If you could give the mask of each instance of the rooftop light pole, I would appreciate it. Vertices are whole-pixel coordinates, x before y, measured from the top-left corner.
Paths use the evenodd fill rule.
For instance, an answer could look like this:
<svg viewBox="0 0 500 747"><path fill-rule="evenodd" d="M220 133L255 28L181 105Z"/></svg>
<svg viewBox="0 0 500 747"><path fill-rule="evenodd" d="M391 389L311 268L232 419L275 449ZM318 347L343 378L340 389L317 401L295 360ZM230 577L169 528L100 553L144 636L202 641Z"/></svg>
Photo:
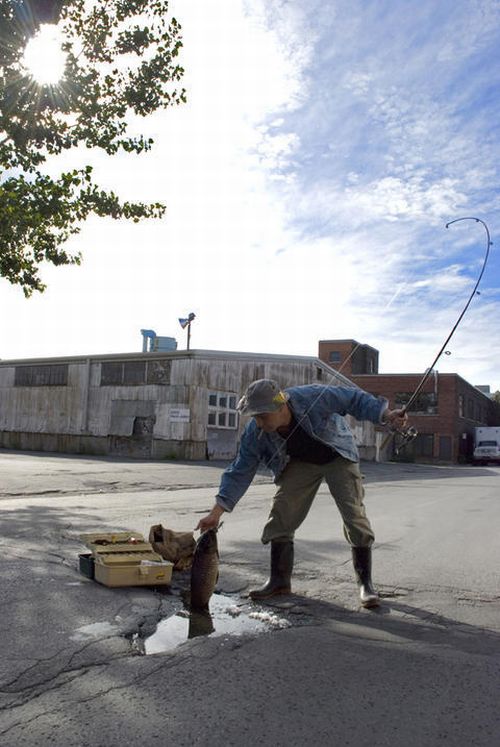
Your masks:
<svg viewBox="0 0 500 747"><path fill-rule="evenodd" d="M183 329L187 327L187 350L191 349L190 348L191 322L195 319L195 315L192 311L187 318L179 318L179 323Z"/></svg>

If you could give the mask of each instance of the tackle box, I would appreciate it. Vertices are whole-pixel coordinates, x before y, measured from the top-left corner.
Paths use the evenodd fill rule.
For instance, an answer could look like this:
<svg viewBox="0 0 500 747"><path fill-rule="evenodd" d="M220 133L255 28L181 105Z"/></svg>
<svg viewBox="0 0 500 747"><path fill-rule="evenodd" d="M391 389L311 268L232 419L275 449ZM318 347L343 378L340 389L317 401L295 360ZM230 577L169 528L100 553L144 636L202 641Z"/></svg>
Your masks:
<svg viewBox="0 0 500 747"><path fill-rule="evenodd" d="M173 563L165 560L154 551L150 543L146 541L140 533L131 532L93 533L80 535L80 539L91 551L91 555L85 554L80 555L80 571L85 575L108 587L163 585L169 585L172 577Z"/></svg>
<svg viewBox="0 0 500 747"><path fill-rule="evenodd" d="M79 569L80 573L90 579L94 579L95 575L95 564L93 555L90 553L79 554Z"/></svg>

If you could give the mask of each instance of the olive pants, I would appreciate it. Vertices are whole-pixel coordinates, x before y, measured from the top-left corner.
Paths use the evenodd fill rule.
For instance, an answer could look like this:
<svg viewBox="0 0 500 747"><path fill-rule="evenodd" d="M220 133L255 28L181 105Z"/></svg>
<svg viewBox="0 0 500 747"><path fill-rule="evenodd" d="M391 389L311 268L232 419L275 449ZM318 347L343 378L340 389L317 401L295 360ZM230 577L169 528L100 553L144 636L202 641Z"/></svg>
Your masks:
<svg viewBox="0 0 500 747"><path fill-rule="evenodd" d="M343 522L344 535L351 546L362 547L370 547L374 540L374 534L366 514L363 501L364 491L359 465L344 458L339 455L331 462L325 465L317 465L292 459L276 482L278 489L274 497L269 517L265 525L261 539L264 544L276 539L293 539L295 532L305 519L324 478L340 512Z"/></svg>

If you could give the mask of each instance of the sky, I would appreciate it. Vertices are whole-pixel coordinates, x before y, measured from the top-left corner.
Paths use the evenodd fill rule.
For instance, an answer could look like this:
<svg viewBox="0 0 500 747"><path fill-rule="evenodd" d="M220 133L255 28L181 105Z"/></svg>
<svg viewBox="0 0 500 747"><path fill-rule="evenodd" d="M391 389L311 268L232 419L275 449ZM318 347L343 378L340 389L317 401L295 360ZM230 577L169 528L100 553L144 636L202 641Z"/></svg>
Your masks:
<svg viewBox="0 0 500 747"><path fill-rule="evenodd" d="M137 223L91 218L68 246L84 255L81 267L44 267L42 274L48 290L27 300L20 289L0 278L0 355L2 359L141 352L143 327L177 339L179 349L186 348L186 334L177 321L192 311L191 348L316 356L320 339L352 339L380 350L380 373L422 373L430 366L465 305L479 275L487 248L486 229L473 219L447 225L448 221L471 216L486 221L493 243L479 291L436 367L440 373L457 373L471 383L500 390L500 213L499 209L500 95L500 2L496 0L278 0L171 0L170 9L184 29L182 54L188 103L141 120L139 131L156 140L151 154L109 156L85 151L53 159L46 168L55 175L63 167L92 163L97 182L116 191L124 199L165 202L165 218Z"/></svg>

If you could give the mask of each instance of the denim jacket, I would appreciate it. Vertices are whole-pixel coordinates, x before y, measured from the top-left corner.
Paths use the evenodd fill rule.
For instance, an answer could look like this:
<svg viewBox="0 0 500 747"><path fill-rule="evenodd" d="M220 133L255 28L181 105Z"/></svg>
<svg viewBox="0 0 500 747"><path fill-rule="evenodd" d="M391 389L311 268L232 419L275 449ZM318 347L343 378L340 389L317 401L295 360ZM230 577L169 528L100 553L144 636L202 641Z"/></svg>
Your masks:
<svg viewBox="0 0 500 747"><path fill-rule="evenodd" d="M380 424L382 415L387 407L387 400L375 397L360 389L338 386L304 385L285 389L289 398L287 403L300 425L308 434L331 447L346 459L355 462L360 459L353 435L343 416L349 414L361 421L366 420ZM286 450L286 440L276 432L266 433L258 428L253 417L243 431L239 449L236 459L223 473L216 500L219 505L227 511L231 511L250 485L261 462L272 471L276 482L289 460Z"/></svg>

